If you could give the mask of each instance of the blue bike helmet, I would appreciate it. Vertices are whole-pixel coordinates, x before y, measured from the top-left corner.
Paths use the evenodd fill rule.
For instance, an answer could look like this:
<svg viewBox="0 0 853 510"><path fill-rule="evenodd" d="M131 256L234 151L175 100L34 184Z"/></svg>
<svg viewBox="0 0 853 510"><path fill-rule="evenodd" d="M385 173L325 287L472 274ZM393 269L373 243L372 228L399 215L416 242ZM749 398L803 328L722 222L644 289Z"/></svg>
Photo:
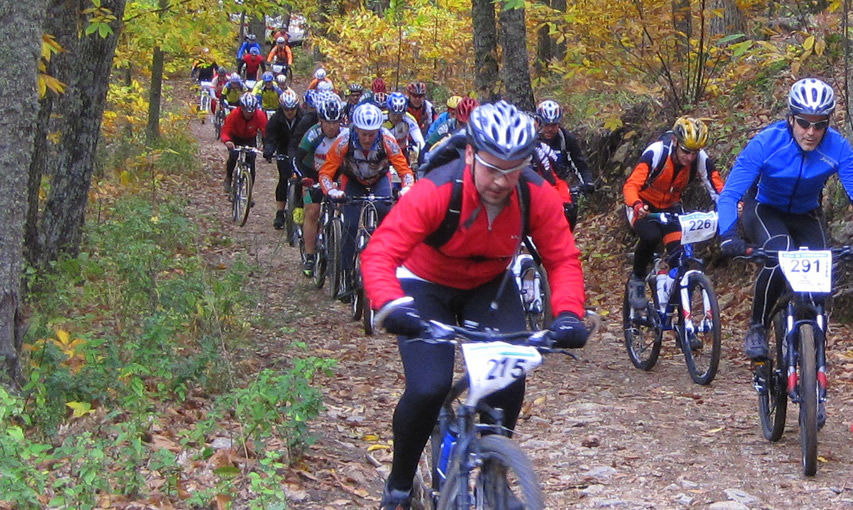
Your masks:
<svg viewBox="0 0 853 510"><path fill-rule="evenodd" d="M405 113L408 105L408 101L406 97L402 93L398 92L394 92L387 96L386 105L389 112L394 113L400 114Z"/></svg>

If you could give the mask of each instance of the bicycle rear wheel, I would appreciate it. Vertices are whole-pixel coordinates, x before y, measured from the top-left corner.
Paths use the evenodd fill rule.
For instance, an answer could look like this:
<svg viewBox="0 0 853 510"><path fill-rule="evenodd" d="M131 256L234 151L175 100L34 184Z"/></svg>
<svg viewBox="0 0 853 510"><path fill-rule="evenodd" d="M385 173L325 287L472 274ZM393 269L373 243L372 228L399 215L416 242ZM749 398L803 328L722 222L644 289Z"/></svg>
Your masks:
<svg viewBox="0 0 853 510"><path fill-rule="evenodd" d="M545 269L531 260L528 264L526 261L520 274L522 286L521 292L528 328L533 331L538 331L547 328L551 324L553 317L550 300L551 296L550 287ZM534 294L533 296L526 296L527 292ZM538 281L538 293L537 288L536 281Z"/></svg>
<svg viewBox="0 0 853 510"><path fill-rule="evenodd" d="M330 221L329 232L327 238L327 272L329 280L329 286L328 290L329 296L333 299L337 297L342 283L341 254L342 232L342 222L340 218L334 218Z"/></svg>
<svg viewBox="0 0 853 510"><path fill-rule="evenodd" d="M772 358L761 363L757 363L755 369L755 383L758 394L758 407L763 436L768 440L774 442L780 439L784 431L788 399L786 384L787 369L785 359L784 313L780 310L773 318L767 328L768 332L768 346L774 354Z"/></svg>
<svg viewBox="0 0 853 510"><path fill-rule="evenodd" d="M290 88L292 84L293 80L293 74L292 69L288 66L285 73L286 75L286 87Z"/></svg>
<svg viewBox="0 0 853 510"><path fill-rule="evenodd" d="M506 510L514 508L523 508L529 510L540 510L545 508L544 496L532 464L521 447L506 436L490 435L479 438L481 465L470 473L471 487L459 487L459 457L455 457L449 470L447 480L442 488L437 508L439 510L463 510L457 503L457 497L462 489L474 493L470 499L473 504L470 508L494 510Z"/></svg>
<svg viewBox="0 0 853 510"><path fill-rule="evenodd" d="M712 383L717 371L720 357L721 345L721 331L719 306L711 283L705 274L698 273L689 273L687 287L687 302L681 303L684 309L680 315L678 332L688 371L693 381L701 385L706 385ZM687 331L686 324L688 316L692 325L692 331ZM681 289L676 287L672 292L677 292Z"/></svg>
<svg viewBox="0 0 853 510"><path fill-rule="evenodd" d="M626 288L623 303L623 328L626 348L632 364L637 368L648 371L652 369L656 363L660 354L662 339L662 329L659 316L653 301L649 302L644 310L636 310L629 304L627 286Z"/></svg>
<svg viewBox="0 0 853 510"><path fill-rule="evenodd" d="M802 454L803 473L807 476L815 476L817 468L817 385L815 332L811 324L802 324L799 329L800 350L799 355L799 386L800 408L799 419Z"/></svg>

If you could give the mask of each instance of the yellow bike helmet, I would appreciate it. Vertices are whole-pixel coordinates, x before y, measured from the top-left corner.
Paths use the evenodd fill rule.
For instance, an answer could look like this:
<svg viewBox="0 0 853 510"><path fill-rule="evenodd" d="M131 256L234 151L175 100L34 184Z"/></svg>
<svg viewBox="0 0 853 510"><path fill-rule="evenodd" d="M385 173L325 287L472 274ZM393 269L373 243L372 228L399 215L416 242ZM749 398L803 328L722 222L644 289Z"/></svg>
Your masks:
<svg viewBox="0 0 853 510"><path fill-rule="evenodd" d="M673 131L681 147L690 151L697 151L706 146L708 139L708 129L704 122L698 119L686 116L682 116L676 120L673 127Z"/></svg>
<svg viewBox="0 0 853 510"><path fill-rule="evenodd" d="M446 104L447 108L450 109L456 109L461 101L462 101L462 97L460 96L452 96L447 99Z"/></svg>

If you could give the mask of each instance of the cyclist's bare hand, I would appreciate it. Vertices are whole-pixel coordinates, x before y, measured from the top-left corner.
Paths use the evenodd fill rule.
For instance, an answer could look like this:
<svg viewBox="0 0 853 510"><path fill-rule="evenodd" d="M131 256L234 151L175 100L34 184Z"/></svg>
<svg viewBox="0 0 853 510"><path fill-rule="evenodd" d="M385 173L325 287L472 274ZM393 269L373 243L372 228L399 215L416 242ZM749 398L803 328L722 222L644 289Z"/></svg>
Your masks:
<svg viewBox="0 0 853 510"><path fill-rule="evenodd" d="M225 146L230 150L233 150L235 147L234 143L230 141L226 141L228 142L225 142Z"/></svg>

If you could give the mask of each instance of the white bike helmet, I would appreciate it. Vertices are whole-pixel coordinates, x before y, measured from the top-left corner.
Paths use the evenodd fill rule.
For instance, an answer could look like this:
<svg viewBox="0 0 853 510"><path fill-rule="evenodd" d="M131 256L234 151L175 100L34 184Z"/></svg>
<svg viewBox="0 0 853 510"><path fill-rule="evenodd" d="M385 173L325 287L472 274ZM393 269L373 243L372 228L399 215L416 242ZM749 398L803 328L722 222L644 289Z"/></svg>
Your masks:
<svg viewBox="0 0 853 510"><path fill-rule="evenodd" d="M276 43L279 44L284 44L286 41L284 37L279 37L276 39Z"/></svg>
<svg viewBox="0 0 853 510"><path fill-rule="evenodd" d="M280 105L284 108L288 109L295 108L299 105L299 97L293 90L289 89L283 92L282 92L279 98Z"/></svg>
<svg viewBox="0 0 853 510"><path fill-rule="evenodd" d="M326 81L321 81L317 84L316 88L317 90L322 92L326 91L331 92L333 88L332 84L330 82Z"/></svg>
<svg viewBox="0 0 853 510"><path fill-rule="evenodd" d="M354 110L352 117L353 125L357 128L365 130L378 130L382 125L384 121L383 115L380 109L376 105L369 103L363 103Z"/></svg>
<svg viewBox="0 0 853 510"><path fill-rule="evenodd" d="M505 101L501 100L493 104L482 105L474 109L469 118L466 129L467 141L478 151L484 151L504 160L517 160L529 157L534 152L537 140L537 132L532 118Z"/></svg>
<svg viewBox="0 0 853 510"><path fill-rule="evenodd" d="M323 98L322 102L319 102L317 106L317 110L319 118L326 121L332 122L341 120L343 112L341 101L334 95Z"/></svg>
<svg viewBox="0 0 853 510"><path fill-rule="evenodd" d="M314 74L314 78L318 79L316 80L321 80L325 79L327 75L326 71L322 68L318 68L315 72Z"/></svg>
<svg viewBox="0 0 853 510"><path fill-rule="evenodd" d="M789 93L788 102L790 113L794 115L800 114L813 115L830 115L834 112L836 103L833 89L829 85L822 81L814 78L806 78L798 81L793 85Z"/></svg>
<svg viewBox="0 0 853 510"><path fill-rule="evenodd" d="M561 106L556 102L551 100L547 100L540 103L537 108L536 114L544 124L553 124L558 123L561 121L563 114Z"/></svg>
<svg viewBox="0 0 853 510"><path fill-rule="evenodd" d="M253 113L257 109L258 105L258 100L256 96L250 92L245 92L240 98L239 103L241 108L245 111L249 113Z"/></svg>

